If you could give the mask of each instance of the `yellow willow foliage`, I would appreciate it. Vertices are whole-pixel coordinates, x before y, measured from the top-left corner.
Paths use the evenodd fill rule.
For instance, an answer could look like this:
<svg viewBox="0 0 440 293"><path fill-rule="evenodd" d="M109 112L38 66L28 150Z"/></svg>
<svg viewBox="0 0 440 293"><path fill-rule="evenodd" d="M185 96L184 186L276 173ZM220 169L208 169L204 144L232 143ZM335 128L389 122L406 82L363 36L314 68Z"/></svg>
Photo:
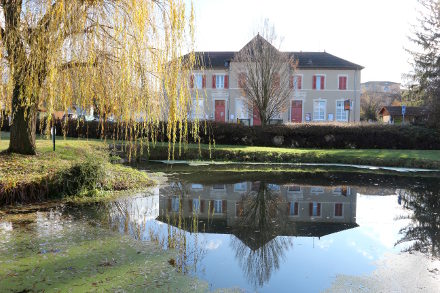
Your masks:
<svg viewBox="0 0 440 293"><path fill-rule="evenodd" d="M8 115L13 115L20 106L27 110L44 109L50 122L53 113L61 111L67 114L69 109L98 113L101 120L100 126L104 128L108 119L113 119L122 133L115 133L113 137L126 140L130 147L143 142L135 138L142 134L155 143L161 120L167 122L166 131L170 145L170 154L174 154L175 142L186 142L188 135L188 118L192 101L187 78L196 62L194 55L194 13L192 3L190 8L186 7L184 0L70 0L19 0L12 4L0 4L5 21L0 36L0 60L2 60L0 106ZM198 128L194 125L191 133L197 141ZM11 97L19 89L18 105ZM15 21L7 21L15 17Z"/></svg>

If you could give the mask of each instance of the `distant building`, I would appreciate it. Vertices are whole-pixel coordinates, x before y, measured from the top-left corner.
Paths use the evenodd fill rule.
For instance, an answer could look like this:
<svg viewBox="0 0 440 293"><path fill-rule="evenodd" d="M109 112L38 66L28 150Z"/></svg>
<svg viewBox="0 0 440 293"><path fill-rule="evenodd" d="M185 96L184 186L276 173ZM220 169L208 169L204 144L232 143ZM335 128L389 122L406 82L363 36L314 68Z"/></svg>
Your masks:
<svg viewBox="0 0 440 293"><path fill-rule="evenodd" d="M361 84L361 98L368 97L375 100L380 107L387 106L396 105L396 106L401 104L401 92L400 83L385 81L369 81Z"/></svg>
<svg viewBox="0 0 440 293"><path fill-rule="evenodd" d="M361 88L362 92L378 93L391 94L396 94L400 95L401 93L401 84L399 83L387 81L370 81L361 84Z"/></svg>
<svg viewBox="0 0 440 293"><path fill-rule="evenodd" d="M382 122L392 124L399 124L403 122L402 106L385 106L379 111L379 115ZM405 114L405 123L417 124L425 122L428 119L429 113L428 109L421 107L406 107Z"/></svg>

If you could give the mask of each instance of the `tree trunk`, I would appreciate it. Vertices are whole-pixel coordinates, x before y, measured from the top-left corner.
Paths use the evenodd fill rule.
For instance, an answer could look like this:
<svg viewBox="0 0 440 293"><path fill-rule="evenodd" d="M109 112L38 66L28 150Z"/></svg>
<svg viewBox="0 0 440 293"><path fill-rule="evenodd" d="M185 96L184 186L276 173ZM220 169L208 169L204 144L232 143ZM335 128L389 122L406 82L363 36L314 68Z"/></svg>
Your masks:
<svg viewBox="0 0 440 293"><path fill-rule="evenodd" d="M37 110L35 105L22 105L20 97L20 87L16 86L13 93L13 99L12 104L13 114L12 123L10 131L10 142L8 151L15 153L29 155L36 155L36 147L35 143L36 133L36 126Z"/></svg>

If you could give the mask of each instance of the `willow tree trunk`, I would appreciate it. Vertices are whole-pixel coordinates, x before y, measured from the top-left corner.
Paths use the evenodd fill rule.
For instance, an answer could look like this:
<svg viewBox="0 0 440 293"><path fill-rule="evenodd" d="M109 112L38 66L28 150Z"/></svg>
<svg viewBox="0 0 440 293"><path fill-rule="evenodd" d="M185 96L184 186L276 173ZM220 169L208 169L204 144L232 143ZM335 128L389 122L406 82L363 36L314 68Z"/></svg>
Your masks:
<svg viewBox="0 0 440 293"><path fill-rule="evenodd" d="M36 147L35 143L36 133L36 128L37 108L35 104L27 105L23 105L20 98L20 87L16 86L13 93L13 97L12 104L13 114L12 123L10 131L10 139L9 150L10 152L28 155L36 155Z"/></svg>

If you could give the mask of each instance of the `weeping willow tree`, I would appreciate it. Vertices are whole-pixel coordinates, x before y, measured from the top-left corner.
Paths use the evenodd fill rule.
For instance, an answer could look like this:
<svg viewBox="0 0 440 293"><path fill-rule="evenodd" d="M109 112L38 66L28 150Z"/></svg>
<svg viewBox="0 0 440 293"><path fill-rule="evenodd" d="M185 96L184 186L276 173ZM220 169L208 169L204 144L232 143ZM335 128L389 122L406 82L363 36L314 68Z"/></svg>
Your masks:
<svg viewBox="0 0 440 293"><path fill-rule="evenodd" d="M11 126L9 152L25 154L35 154L36 121L39 109L45 109L49 128L54 111L67 112L69 108L86 109L92 108L99 113L102 124L110 117L124 127L125 140L134 141L139 133L147 134L149 140L153 139L161 120L167 121L166 132L171 145L188 134L186 121L191 102L187 77L196 60L192 52L184 59L180 57L193 50L194 39L193 8L186 7L183 0L0 0L1 19L0 52L2 61L1 80L4 86L0 98L0 105L11 118Z"/></svg>

